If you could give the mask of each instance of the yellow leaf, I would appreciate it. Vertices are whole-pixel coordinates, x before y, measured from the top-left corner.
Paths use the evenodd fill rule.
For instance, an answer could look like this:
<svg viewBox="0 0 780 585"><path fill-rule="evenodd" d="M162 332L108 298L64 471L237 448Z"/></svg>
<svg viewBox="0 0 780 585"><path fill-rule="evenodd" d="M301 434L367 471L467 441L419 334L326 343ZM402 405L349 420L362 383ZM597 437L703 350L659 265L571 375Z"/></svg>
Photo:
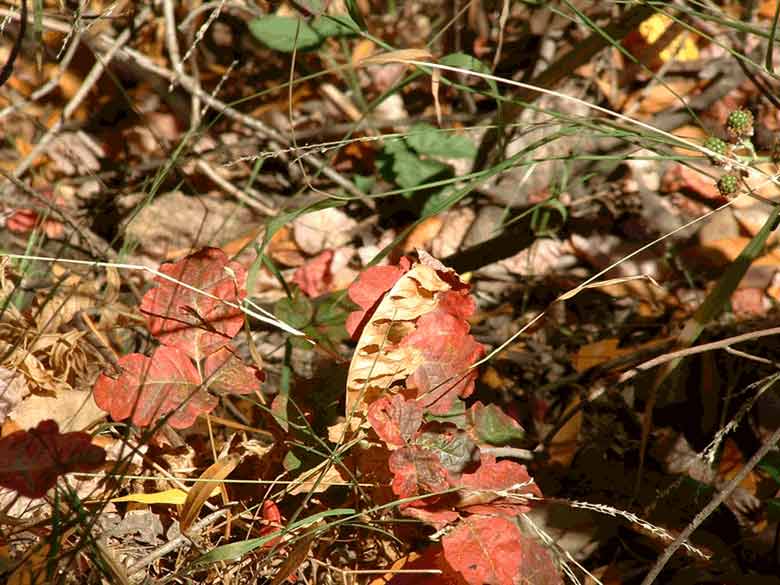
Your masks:
<svg viewBox="0 0 780 585"><path fill-rule="evenodd" d="M679 61L693 61L699 59L699 52L694 39L692 37L690 32L684 31L674 37L674 39L664 48L660 52L659 56L662 61L666 62L673 58ZM640 24L639 29L640 33L645 39L647 43L652 44L659 40L666 31L669 26L680 26L673 23L670 17L661 13L657 13L652 16Z"/></svg>
<svg viewBox="0 0 780 585"><path fill-rule="evenodd" d="M170 504L181 505L186 501L187 493L179 489L171 489L153 493L143 493L129 494L124 496L113 498L111 502L133 502L145 504Z"/></svg>
<svg viewBox="0 0 780 585"><path fill-rule="evenodd" d="M222 481L235 469L239 462L238 457L230 456L217 461L204 471L199 479L204 481L198 482L191 488L181 511L179 522L181 531L186 532L195 520L206 501L214 494L215 490L219 491L222 487Z"/></svg>

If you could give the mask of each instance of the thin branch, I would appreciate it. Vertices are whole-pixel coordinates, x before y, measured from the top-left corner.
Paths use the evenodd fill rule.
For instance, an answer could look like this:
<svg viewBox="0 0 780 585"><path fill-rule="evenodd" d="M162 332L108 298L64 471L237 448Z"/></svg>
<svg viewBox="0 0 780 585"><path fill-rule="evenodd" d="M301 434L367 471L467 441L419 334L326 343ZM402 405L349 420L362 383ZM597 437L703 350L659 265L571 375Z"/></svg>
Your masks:
<svg viewBox="0 0 780 585"><path fill-rule="evenodd" d="M668 562L677 550L692 534L729 496L777 443L780 439L780 426L753 456L731 480L726 484L722 490L715 495L705 508L700 511L690 523L665 550L640 585L651 585L659 575Z"/></svg>
<svg viewBox="0 0 780 585"><path fill-rule="evenodd" d="M677 359L717 349L722 349L734 344L773 335L780 335L780 327L776 327L734 336L713 342L691 347L662 355L647 361L624 373L617 382L620 383L624 382L638 374L638 373Z"/></svg>

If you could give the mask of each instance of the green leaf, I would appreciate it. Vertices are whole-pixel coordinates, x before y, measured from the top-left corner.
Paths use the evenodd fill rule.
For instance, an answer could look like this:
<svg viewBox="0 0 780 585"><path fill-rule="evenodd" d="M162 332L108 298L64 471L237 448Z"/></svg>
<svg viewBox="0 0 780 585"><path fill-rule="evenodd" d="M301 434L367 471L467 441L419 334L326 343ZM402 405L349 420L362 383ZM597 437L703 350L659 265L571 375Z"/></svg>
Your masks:
<svg viewBox="0 0 780 585"><path fill-rule="evenodd" d="M480 441L494 445L504 445L509 443L515 439L523 439L525 436L525 432L515 420L501 410L501 408L494 404L490 404L480 408L478 407L474 410L473 421L475 431Z"/></svg>
<svg viewBox="0 0 780 585"><path fill-rule="evenodd" d="M278 530L265 536L225 545L214 548L194 561L194 565L201 565L224 561L237 559L257 549L288 532L313 524L324 518L334 516L349 516L355 513L354 509L337 509L323 511L293 523L284 529Z"/></svg>
<svg viewBox="0 0 780 585"><path fill-rule="evenodd" d="M471 463L478 458L478 449L475 443L462 431L449 424L429 423L425 431L421 433L414 443L435 453L444 467L451 473L460 473Z"/></svg>
<svg viewBox="0 0 780 585"><path fill-rule="evenodd" d="M285 456L282 462L283 467L287 471L292 471L298 469L301 465L301 461L292 451L288 451Z"/></svg>
<svg viewBox="0 0 780 585"><path fill-rule="evenodd" d="M475 145L468 137L449 132L445 132L427 123L419 123L412 127L405 139L409 146L419 153L431 156L438 156L446 158L473 158L477 152Z"/></svg>
<svg viewBox="0 0 780 585"><path fill-rule="evenodd" d="M274 313L280 320L285 322L298 329L304 328L311 323L314 313L314 308L310 300L296 288L293 292L292 297L279 300L274 307Z"/></svg>
<svg viewBox="0 0 780 585"><path fill-rule="evenodd" d="M359 26L355 22L349 15L333 15L329 16L317 17L312 21L311 26L316 33L321 37L321 40L331 37L341 37L354 35L355 31L359 30Z"/></svg>
<svg viewBox="0 0 780 585"><path fill-rule="evenodd" d="M353 176L353 180L356 186L364 193L368 194L376 183L376 178L372 176L365 176L356 174Z"/></svg>
<svg viewBox="0 0 780 585"><path fill-rule="evenodd" d="M433 160L420 158L400 141L396 143L390 143L383 148L383 157L380 161L381 171L386 179L393 181L403 188L412 188L452 174L452 166Z"/></svg>
<svg viewBox="0 0 780 585"><path fill-rule="evenodd" d="M780 454L770 453L761 460L757 467L772 478L776 483L780 484Z"/></svg>
<svg viewBox="0 0 780 585"><path fill-rule="evenodd" d="M290 53L297 49L301 51L317 48L324 38L301 18L282 16L270 15L255 19L249 22L249 28L252 34L261 42L270 48L281 52Z"/></svg>
<svg viewBox="0 0 780 585"><path fill-rule="evenodd" d="M439 63L450 67L455 67L484 74L492 74L490 68L484 63L472 56L464 53L454 53L440 58ZM491 88L493 97L500 97L496 81L491 79L484 80Z"/></svg>

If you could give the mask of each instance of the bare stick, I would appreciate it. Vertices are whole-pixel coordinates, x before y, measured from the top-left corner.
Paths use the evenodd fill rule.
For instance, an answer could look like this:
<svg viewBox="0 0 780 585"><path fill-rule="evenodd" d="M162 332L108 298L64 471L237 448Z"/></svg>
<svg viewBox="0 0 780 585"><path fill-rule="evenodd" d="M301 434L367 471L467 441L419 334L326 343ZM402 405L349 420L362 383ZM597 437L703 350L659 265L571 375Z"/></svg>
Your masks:
<svg viewBox="0 0 780 585"><path fill-rule="evenodd" d="M245 204L249 207L270 216L276 215L277 211L268 205L253 197L249 196L235 186L217 172L217 170L210 166L205 160L202 159L197 161L196 165L198 169L204 173L220 187L237 199Z"/></svg>
<svg viewBox="0 0 780 585"><path fill-rule="evenodd" d="M731 479L695 517L690 523L664 551L643 581L641 585L651 585L658 576L676 551L691 535L739 485L744 478L748 475L780 439L780 428L778 428L737 474L734 478Z"/></svg>
<svg viewBox="0 0 780 585"><path fill-rule="evenodd" d="M132 30L128 28L122 32L110 46L102 59L98 59L83 81L79 89L73 97L66 105L59 120L40 140L27 156L15 168L12 175L17 178L23 175L37 158L43 153L65 124L103 74L106 67L116 54L119 49L129 40ZM142 20L149 10L144 10L138 19Z"/></svg>
<svg viewBox="0 0 780 585"><path fill-rule="evenodd" d="M622 383L633 377L640 372L677 359L717 349L726 348L731 345L767 336L776 335L780 335L780 326L739 335L713 342L699 345L662 355L647 361L624 373L617 382Z"/></svg>
<svg viewBox="0 0 780 585"><path fill-rule="evenodd" d="M199 88L192 78L185 74L177 79L187 91L197 93L200 99L214 109L226 116L249 127L273 143L280 144L287 146L290 142L283 135L262 122L231 107ZM308 164L341 187L348 193L354 197L362 199L366 197L353 183L314 154L306 153L301 158ZM160 66L138 51L125 47L120 47L115 50L117 56L147 71L156 74L171 83L176 78L176 74L164 67ZM44 27L61 32L66 33L70 30L70 26L55 19L44 17L42 21ZM106 51L110 51L115 42L109 35L100 34L95 39L96 44ZM17 20L19 16L16 12L6 9L0 9L0 16L6 16Z"/></svg>
<svg viewBox="0 0 780 585"><path fill-rule="evenodd" d="M143 570L149 565L190 541L190 537L185 534L181 534L156 549L149 554L132 565L127 570L127 574L130 576ZM192 525L187 532L194 535L200 533L207 527L212 524L223 516L227 514L227 510L223 509L214 512Z"/></svg>

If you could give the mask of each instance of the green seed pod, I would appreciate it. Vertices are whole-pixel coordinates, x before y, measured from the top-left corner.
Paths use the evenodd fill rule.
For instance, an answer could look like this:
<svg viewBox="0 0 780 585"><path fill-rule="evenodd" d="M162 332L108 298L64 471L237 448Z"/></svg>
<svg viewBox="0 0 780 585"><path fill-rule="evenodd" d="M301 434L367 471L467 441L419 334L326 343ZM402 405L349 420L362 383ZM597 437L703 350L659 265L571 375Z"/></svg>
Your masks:
<svg viewBox="0 0 780 585"><path fill-rule="evenodd" d="M714 136L710 136L703 144L703 147L716 153L725 156L728 154L728 144L723 140ZM712 163L719 166L725 164L722 160L716 157L710 155L710 159Z"/></svg>
<svg viewBox="0 0 780 585"><path fill-rule="evenodd" d="M737 140L749 137L753 135L753 128L754 118L751 111L741 108L730 113L726 122L726 128L730 138Z"/></svg>
<svg viewBox="0 0 780 585"><path fill-rule="evenodd" d="M737 176L733 174L725 174L718 180L717 185L720 194L726 197L731 197L739 190L739 180Z"/></svg>

